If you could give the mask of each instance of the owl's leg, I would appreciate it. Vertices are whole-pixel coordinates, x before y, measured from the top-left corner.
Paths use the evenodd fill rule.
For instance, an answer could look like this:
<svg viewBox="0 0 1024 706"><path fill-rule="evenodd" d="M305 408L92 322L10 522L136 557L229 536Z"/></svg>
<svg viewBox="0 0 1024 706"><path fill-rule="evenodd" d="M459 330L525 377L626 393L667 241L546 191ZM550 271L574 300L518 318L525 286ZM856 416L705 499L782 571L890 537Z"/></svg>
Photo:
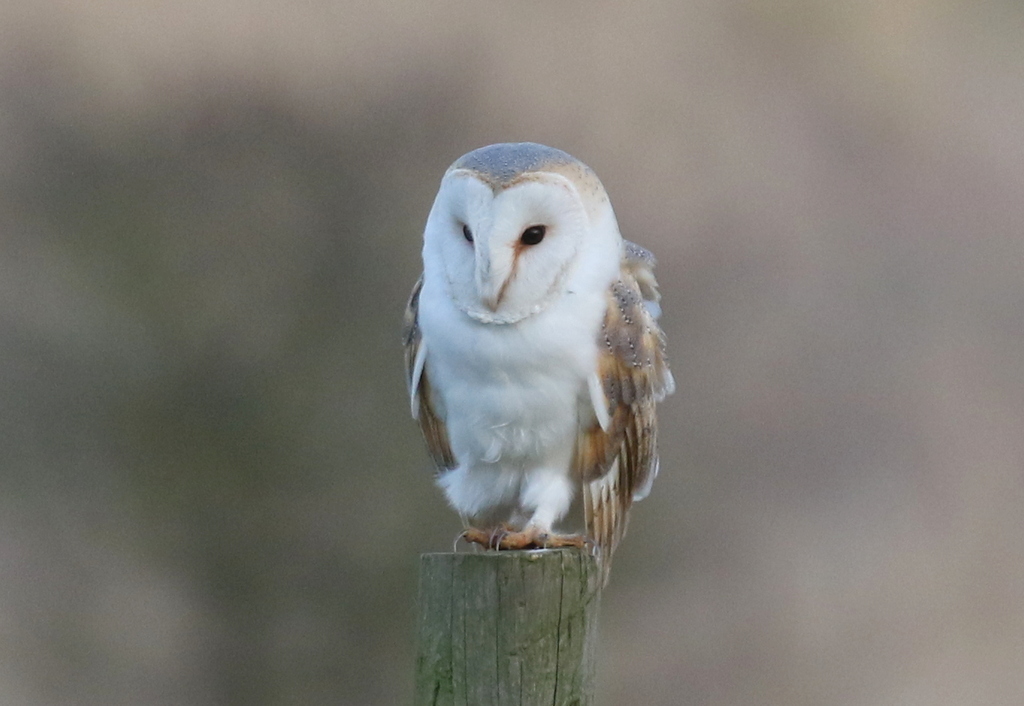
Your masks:
<svg viewBox="0 0 1024 706"><path fill-rule="evenodd" d="M464 521L466 529L459 535L459 539L491 549L510 550L569 547L588 547L588 541L584 536L558 534L553 531L554 524L564 516L570 507L575 489L567 471L571 455L571 450L562 458L552 459L549 465L530 471L523 476L519 489L518 506L509 522L495 525L485 521L482 526L472 526ZM442 482L453 505L463 510L463 516L469 515L481 520L480 508L458 502L459 492L471 487L464 476L461 483ZM508 498L508 485L503 486L502 498ZM494 476L488 479L494 488ZM477 479L469 475L470 482Z"/></svg>
<svg viewBox="0 0 1024 706"><path fill-rule="evenodd" d="M437 483L443 489L450 504L459 514L465 529L455 538L455 546L461 540L488 548L495 548L501 536L514 528L497 524L496 514L502 506L513 503L518 487L518 474L496 466L461 466L446 472L437 478Z"/></svg>
<svg viewBox="0 0 1024 706"><path fill-rule="evenodd" d="M567 535L554 533L553 525L565 515L571 505L574 488L565 469L568 465L568 458L564 466L560 464L554 468L543 468L532 471L524 479L520 495L520 508L528 513L529 519L521 532L508 532L500 538L497 545L498 549L519 549L573 547L583 548L587 546L587 539L580 535Z"/></svg>

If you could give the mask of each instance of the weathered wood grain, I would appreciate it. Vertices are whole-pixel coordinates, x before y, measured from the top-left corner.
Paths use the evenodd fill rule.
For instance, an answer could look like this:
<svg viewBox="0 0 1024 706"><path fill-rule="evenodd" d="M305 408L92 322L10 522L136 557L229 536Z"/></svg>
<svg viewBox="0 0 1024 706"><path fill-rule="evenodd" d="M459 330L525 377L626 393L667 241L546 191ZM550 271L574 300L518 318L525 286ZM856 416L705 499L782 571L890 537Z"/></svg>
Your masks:
<svg viewBox="0 0 1024 706"><path fill-rule="evenodd" d="M419 596L419 639L416 672L416 706L582 706L593 703L594 672L600 588L599 572L593 557L579 550L562 549L542 551L428 554L421 556Z"/></svg>

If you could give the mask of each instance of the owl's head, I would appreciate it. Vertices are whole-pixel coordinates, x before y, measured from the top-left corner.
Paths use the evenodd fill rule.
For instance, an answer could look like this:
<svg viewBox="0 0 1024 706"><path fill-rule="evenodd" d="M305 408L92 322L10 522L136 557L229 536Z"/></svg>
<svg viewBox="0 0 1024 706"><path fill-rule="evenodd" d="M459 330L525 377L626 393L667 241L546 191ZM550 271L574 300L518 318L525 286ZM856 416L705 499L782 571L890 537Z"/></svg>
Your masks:
<svg viewBox="0 0 1024 706"><path fill-rule="evenodd" d="M507 143L480 148L461 157L447 170L425 227L423 252L425 277L442 277L456 306L476 320L487 323L514 323L537 313L573 287L579 270L584 268L588 278L611 281L617 269L622 242L608 198L598 178L586 165L560 150L533 143Z"/></svg>

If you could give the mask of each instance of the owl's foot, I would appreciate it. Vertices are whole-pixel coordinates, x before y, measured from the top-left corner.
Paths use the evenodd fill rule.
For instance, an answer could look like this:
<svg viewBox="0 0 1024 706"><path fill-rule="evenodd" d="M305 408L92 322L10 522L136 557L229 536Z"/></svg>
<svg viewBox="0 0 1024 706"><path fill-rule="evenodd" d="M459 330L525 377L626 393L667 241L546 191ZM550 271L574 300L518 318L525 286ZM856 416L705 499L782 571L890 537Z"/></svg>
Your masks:
<svg viewBox="0 0 1024 706"><path fill-rule="evenodd" d="M463 532L460 538L468 542L480 545L488 549L501 550L520 550L550 548L575 548L591 550L592 546L591 540L583 535L564 535L548 533L532 527L528 527L520 532L507 525L503 525L490 531L473 528L469 528Z"/></svg>
<svg viewBox="0 0 1024 706"><path fill-rule="evenodd" d="M500 537L510 531L507 527L501 526L492 530L485 530L471 527L466 529L457 537L456 542L462 540L472 544L476 544L488 549L496 549Z"/></svg>
<svg viewBox="0 0 1024 706"><path fill-rule="evenodd" d="M570 548L585 549L589 551L593 549L593 542L586 536L579 534L571 535L549 534L543 534L537 539L538 543L541 548Z"/></svg>
<svg viewBox="0 0 1024 706"><path fill-rule="evenodd" d="M590 545L589 539L582 535L565 535L546 532L536 528L528 527L522 531L507 532L499 536L497 544L494 548L501 550L509 550L569 548L589 549Z"/></svg>

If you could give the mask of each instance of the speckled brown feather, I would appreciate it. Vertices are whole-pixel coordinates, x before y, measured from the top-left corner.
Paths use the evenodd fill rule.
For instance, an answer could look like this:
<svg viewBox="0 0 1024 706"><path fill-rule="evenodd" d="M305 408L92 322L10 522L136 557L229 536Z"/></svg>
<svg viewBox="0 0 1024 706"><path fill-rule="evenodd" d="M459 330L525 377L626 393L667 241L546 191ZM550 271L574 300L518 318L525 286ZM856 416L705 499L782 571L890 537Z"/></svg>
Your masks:
<svg viewBox="0 0 1024 706"><path fill-rule="evenodd" d="M598 548L603 575L606 581L614 549L625 533L631 503L645 496L658 470L656 404L675 388L666 360L664 335L643 300L656 302L659 297L653 271L654 259L649 251L627 242L620 278L609 290L607 311L599 336L598 373L610 421L604 430L596 419L579 435L573 467L583 482L584 509L588 535Z"/></svg>
<svg viewBox="0 0 1024 706"><path fill-rule="evenodd" d="M418 419L430 454L439 472L453 468L457 465L451 448L445 423L438 417L432 405L430 384L425 369L421 373L417 382L413 380L416 361L422 339L418 318L419 297L423 282L422 276L414 286L405 312L403 334L407 380L411 393L417 403ZM413 389L414 381L417 386Z"/></svg>

